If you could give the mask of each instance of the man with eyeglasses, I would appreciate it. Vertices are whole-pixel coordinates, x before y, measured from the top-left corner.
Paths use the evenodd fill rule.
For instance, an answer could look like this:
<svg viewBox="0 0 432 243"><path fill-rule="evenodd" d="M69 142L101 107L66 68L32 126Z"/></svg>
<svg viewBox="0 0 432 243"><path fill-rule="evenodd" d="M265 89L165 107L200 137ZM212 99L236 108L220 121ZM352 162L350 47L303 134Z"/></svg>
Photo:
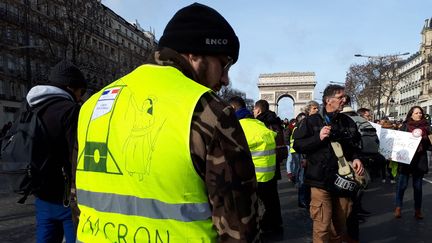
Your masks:
<svg viewBox="0 0 432 243"><path fill-rule="evenodd" d="M77 239L82 242L120 241L135 242L145 242L155 239L164 242L259 242L257 188L254 166L245 136L232 108L214 93L229 84L228 71L238 58L240 42L230 24L215 10L202 4L195 3L178 11L167 24L150 64L143 65L124 77L112 83L90 98L83 106L79 121L79 155L76 178L79 208L81 212Z"/></svg>
<svg viewBox="0 0 432 243"><path fill-rule="evenodd" d="M323 92L323 109L322 114L317 113L306 117L294 132L294 149L298 152L306 155L308 162L305 172L305 177L304 182L311 187L310 215L313 222L313 243L330 242L342 242L342 236L348 237L346 234L346 221L351 211L352 203L350 198L340 194L335 186L336 175L338 171L338 159L330 143L333 142L339 142L342 147L343 155L347 161L352 161L354 170L358 175L362 175L364 170L357 150L357 146L360 141L360 135L357 130L356 124L347 116L341 113L345 102L345 94L343 86L335 85L328 85Z"/></svg>

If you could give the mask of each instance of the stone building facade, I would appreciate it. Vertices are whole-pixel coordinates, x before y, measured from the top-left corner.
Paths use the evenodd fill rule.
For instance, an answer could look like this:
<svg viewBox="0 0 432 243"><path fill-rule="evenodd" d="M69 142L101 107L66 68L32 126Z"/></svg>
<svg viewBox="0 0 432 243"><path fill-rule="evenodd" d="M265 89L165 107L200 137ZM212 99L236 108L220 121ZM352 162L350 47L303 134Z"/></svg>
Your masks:
<svg viewBox="0 0 432 243"><path fill-rule="evenodd" d="M427 114L432 114L432 19L426 19L421 32L422 38L419 52L416 53L407 59L404 65L398 68L398 70L400 81L397 88L398 92L396 100L395 108L398 114L396 119L405 119L408 111L413 106L417 105L422 107Z"/></svg>
<svg viewBox="0 0 432 243"><path fill-rule="evenodd" d="M138 23L130 23L97 0L5 0L0 2L0 127L7 121L12 121L17 114L27 91L36 84L46 81L50 68L59 61L65 59L71 60L82 70L89 82L89 92L93 93L104 86L129 72L144 62L157 44L153 33L142 29Z"/></svg>

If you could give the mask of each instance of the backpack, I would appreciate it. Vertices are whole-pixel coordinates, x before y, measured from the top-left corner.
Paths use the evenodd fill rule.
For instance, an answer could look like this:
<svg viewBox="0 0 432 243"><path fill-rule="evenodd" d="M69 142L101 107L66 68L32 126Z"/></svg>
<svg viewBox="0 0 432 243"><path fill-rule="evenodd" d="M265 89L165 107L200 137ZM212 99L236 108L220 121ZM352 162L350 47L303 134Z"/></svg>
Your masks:
<svg viewBox="0 0 432 243"><path fill-rule="evenodd" d="M360 132L361 138L361 142L359 147L361 152L364 154L375 154L379 153L379 139L376 133L376 129L364 118L360 116L356 115L352 116L349 116L356 124L359 134Z"/></svg>
<svg viewBox="0 0 432 243"><path fill-rule="evenodd" d="M2 138L2 142L0 166L0 174L5 180L4 186L8 192L12 191L24 196L17 202L23 204L29 195L38 191L43 182L44 174L46 166L52 155L51 150L51 140L48 134L47 129L40 118L39 115L44 109L60 99L51 99L35 107L31 107L27 106L26 110L22 111L6 135Z"/></svg>

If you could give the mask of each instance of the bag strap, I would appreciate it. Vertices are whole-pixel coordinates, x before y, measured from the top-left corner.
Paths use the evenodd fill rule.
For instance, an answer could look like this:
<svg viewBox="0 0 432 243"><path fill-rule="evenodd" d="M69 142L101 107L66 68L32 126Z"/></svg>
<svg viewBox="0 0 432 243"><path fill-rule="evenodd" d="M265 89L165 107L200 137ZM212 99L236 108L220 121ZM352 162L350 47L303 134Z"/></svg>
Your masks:
<svg viewBox="0 0 432 243"><path fill-rule="evenodd" d="M342 145L338 142L330 142L332 148L335 154L338 159L338 173L339 175L349 177L353 179L355 177L351 167L351 163L347 162L343 154ZM326 109L323 109L322 114L320 114L324 124L326 125L330 125L331 121L330 121L328 116L326 115L324 111ZM341 113L337 113L339 114L347 116L348 115Z"/></svg>
<svg viewBox="0 0 432 243"><path fill-rule="evenodd" d="M346 160L343 154L342 146L341 146L339 142L331 142L331 146L335 154L338 159L338 174L344 176L352 176L353 178L353 174L350 165Z"/></svg>

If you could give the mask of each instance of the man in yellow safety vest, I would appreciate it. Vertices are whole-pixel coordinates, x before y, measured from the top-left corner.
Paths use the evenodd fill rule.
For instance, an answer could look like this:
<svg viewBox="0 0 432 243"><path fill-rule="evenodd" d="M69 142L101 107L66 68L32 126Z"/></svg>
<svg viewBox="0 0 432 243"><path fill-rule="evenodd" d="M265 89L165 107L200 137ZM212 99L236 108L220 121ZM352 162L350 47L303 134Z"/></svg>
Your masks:
<svg viewBox="0 0 432 243"><path fill-rule="evenodd" d="M257 185L254 167L244 133L231 108L213 92L229 84L228 70L238 59L239 41L230 24L215 10L202 4L195 3L178 11L168 23L159 42L150 64L142 65L127 75L112 83L93 96L84 104L80 113L78 128L78 139L79 147L76 177L78 204L81 211L78 233L78 242L226 242L256 242L260 240L257 218L258 206L256 192Z"/></svg>
<svg viewBox="0 0 432 243"><path fill-rule="evenodd" d="M267 235L267 231L271 231L272 238L279 232L276 232L277 228L273 228L268 223L270 217L269 212L272 213L271 201L279 200L278 194L269 194L268 192L273 190L275 184L270 181L275 177L276 165L276 137L277 133L266 127L264 123L254 118L253 114L246 108L245 101L240 96L237 96L230 98L229 103L234 108L235 113L241 124L246 136L254 164L258 185L258 189L257 193L264 205L265 210L262 219L263 219L260 223L261 229L266 234L262 235L265 239Z"/></svg>

